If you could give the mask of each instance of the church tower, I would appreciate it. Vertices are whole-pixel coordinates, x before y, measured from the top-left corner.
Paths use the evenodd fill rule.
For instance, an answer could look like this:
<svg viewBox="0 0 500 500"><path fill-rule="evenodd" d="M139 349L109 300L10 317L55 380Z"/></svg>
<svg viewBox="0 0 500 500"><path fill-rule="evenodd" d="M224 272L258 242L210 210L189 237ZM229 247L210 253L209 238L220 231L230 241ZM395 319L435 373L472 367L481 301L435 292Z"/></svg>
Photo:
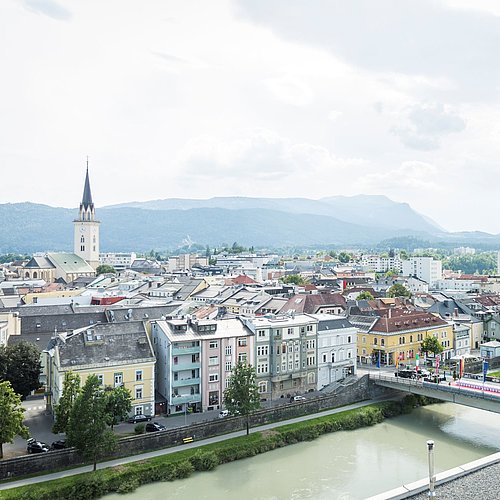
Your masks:
<svg viewBox="0 0 500 500"><path fill-rule="evenodd" d="M79 217L74 220L74 253L83 259L95 270L99 265L99 228L100 222L95 219L95 209L91 193L88 168L88 158L85 182L82 200L80 204L79 213Z"/></svg>

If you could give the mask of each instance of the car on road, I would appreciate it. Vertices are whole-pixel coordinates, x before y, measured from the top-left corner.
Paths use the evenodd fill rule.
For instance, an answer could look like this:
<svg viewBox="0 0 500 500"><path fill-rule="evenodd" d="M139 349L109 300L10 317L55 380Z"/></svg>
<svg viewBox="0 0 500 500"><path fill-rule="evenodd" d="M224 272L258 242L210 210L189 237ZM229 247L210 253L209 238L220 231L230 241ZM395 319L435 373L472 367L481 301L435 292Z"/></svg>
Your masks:
<svg viewBox="0 0 500 500"><path fill-rule="evenodd" d="M305 401L307 399L303 396L297 395L296 396L292 396L290 399L290 403L291 402Z"/></svg>
<svg viewBox="0 0 500 500"><path fill-rule="evenodd" d="M166 430L166 426L158 423L156 422L150 422L146 424L145 429L146 432L155 432L162 431Z"/></svg>
<svg viewBox="0 0 500 500"><path fill-rule="evenodd" d="M410 369L401 369L396 372L395 371L395 376L398 377L405 378L418 379L423 377L427 377L431 374L428 370L421 368L419 368L418 372L417 370L413 368L408 368Z"/></svg>
<svg viewBox="0 0 500 500"><path fill-rule="evenodd" d="M229 416L230 415L229 410L223 410L219 412L219 418L224 418Z"/></svg>
<svg viewBox="0 0 500 500"><path fill-rule="evenodd" d="M29 438L27 441L27 449L28 453L32 454L33 453L44 453L50 451L50 448L46 443L38 441L37 440L33 438Z"/></svg>
<svg viewBox="0 0 500 500"><path fill-rule="evenodd" d="M65 440L56 440L58 441L54 441L51 445L51 449L54 450L63 449L67 448L67 445Z"/></svg>
<svg viewBox="0 0 500 500"><path fill-rule="evenodd" d="M129 423L133 423L148 422L152 420L152 416L150 415L139 414L131 417L126 421Z"/></svg>

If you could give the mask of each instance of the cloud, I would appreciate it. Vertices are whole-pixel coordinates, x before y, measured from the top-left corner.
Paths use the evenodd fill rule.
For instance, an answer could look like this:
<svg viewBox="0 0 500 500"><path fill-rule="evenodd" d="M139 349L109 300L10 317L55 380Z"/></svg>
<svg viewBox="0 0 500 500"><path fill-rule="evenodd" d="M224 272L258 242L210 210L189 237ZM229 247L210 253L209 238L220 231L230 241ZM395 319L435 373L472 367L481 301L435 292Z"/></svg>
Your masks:
<svg viewBox="0 0 500 500"><path fill-rule="evenodd" d="M433 165L428 163L417 161L405 161L397 168L392 170L379 172L366 175L360 182L367 190L378 193L383 192L392 192L407 193L411 191L432 190L438 189L438 169Z"/></svg>
<svg viewBox="0 0 500 500"><path fill-rule="evenodd" d="M313 100L314 95L312 89L306 84L297 78L287 75L282 77L266 79L265 84L278 99L295 106L304 107L310 104Z"/></svg>
<svg viewBox="0 0 500 500"><path fill-rule="evenodd" d="M235 0L240 15L246 19L269 28L277 35L284 39L317 47L330 53L353 66L378 73L397 73L452 82L456 92L475 100L481 100L495 95L500 79L500 67L496 64L500 42L500 18L486 12L465 10L432 0L349 0L310 0L306 2L301 0Z"/></svg>
<svg viewBox="0 0 500 500"><path fill-rule="evenodd" d="M284 138L269 130L258 129L251 131L245 135L229 140L220 140L214 137L207 136L199 137L188 142L184 147L177 161L184 174L190 175L194 178L227 179L233 179L238 182L270 181L277 180L283 181L306 174L312 177L316 171L331 174L341 170L356 160L344 160L336 158L324 147L307 143L293 143L289 138Z"/></svg>
<svg viewBox="0 0 500 500"><path fill-rule="evenodd" d="M452 108L441 103L427 103L423 104L417 104L410 107L403 113L403 118L405 125L393 127L392 132L399 137L402 143L407 147L418 150L427 151L439 149L440 145L440 139L446 135L463 131L466 127L466 123Z"/></svg>
<svg viewBox="0 0 500 500"><path fill-rule="evenodd" d="M70 11L63 7L53 0L23 0L24 6L29 10L38 14L42 14L47 16L53 19L61 21L67 21L71 19L72 15Z"/></svg>

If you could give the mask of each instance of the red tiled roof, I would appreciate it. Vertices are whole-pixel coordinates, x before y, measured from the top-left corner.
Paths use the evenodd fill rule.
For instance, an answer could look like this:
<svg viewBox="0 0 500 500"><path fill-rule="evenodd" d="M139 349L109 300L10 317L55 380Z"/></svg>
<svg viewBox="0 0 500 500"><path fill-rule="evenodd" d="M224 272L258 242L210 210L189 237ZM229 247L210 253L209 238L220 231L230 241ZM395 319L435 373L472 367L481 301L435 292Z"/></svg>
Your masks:
<svg viewBox="0 0 500 500"><path fill-rule="evenodd" d="M226 278L224 284L226 285L230 285L235 284L233 285L246 284L256 284L257 282L251 278L245 275L240 275L234 278Z"/></svg>
<svg viewBox="0 0 500 500"><path fill-rule="evenodd" d="M388 316L380 317L376 323L371 329L370 333L396 333L399 331L405 331L418 330L424 328L433 328L447 325L447 322L430 313L420 312L415 311L400 315L388 317Z"/></svg>

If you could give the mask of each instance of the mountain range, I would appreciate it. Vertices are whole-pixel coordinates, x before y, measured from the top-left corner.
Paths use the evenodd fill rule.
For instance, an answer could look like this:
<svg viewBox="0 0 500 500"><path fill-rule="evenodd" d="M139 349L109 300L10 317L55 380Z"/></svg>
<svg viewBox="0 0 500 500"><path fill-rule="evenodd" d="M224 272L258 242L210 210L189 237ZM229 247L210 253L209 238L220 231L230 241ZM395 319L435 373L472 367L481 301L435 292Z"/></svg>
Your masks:
<svg viewBox="0 0 500 500"><path fill-rule="evenodd" d="M207 199L169 199L127 203L95 209L97 217L101 222L101 251L143 251L173 249L194 243L215 247L236 242L245 246L274 248L291 246L304 247L318 245L345 245L374 246L380 241L410 236L428 241L450 241L457 245L470 240L478 242L500 243L498 236L481 233L448 233L435 222L413 210L408 204L395 202L384 196L359 195L351 197L336 196L314 200L303 198L265 198L223 197ZM58 208L32 203L0 204L0 252L69 251L73 245L73 220L77 215L77 209Z"/></svg>

